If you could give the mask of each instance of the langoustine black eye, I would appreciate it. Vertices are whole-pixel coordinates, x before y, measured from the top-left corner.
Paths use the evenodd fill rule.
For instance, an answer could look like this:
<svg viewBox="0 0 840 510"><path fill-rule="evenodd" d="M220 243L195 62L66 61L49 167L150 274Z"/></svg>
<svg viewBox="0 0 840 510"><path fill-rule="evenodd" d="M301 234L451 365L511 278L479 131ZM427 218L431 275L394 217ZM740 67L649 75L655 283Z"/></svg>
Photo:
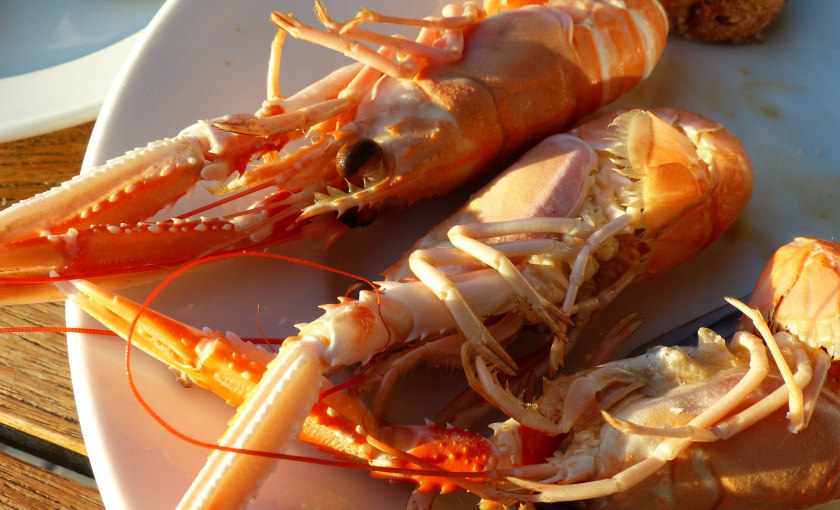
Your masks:
<svg viewBox="0 0 840 510"><path fill-rule="evenodd" d="M362 138L344 144L339 150L336 156L336 169L340 176L346 179L350 179L354 177L363 177L372 176L378 173L382 169L383 161L383 151L379 144L373 140L368 138Z"/></svg>

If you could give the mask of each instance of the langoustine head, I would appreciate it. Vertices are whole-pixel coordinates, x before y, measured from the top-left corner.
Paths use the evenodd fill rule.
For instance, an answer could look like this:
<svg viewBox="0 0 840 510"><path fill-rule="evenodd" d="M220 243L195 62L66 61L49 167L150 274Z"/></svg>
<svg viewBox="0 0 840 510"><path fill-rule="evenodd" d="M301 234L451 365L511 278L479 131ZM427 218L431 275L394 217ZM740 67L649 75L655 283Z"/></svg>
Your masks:
<svg viewBox="0 0 840 510"><path fill-rule="evenodd" d="M573 432L571 442L545 464L553 467L554 476L543 475L543 482L534 482L518 477L510 480L535 493L519 496L524 501L560 501L587 500L587 508L678 508L682 509L747 508L783 509L805 507L833 499L840 495L836 428L840 422L840 403L835 392L820 383L828 364L824 351L807 347L785 332L774 336L796 360L796 378L807 396L808 425L798 431L792 430L793 406L786 405L791 393L784 380L789 360L771 361L770 333L755 336L748 329L737 332L728 346L725 340L708 329L700 329L698 347L656 347L641 356L609 363L583 373L551 379L540 405L544 413L552 416L561 430ZM750 314L758 331L767 328L759 314ZM732 301L739 309L748 310L745 305Z"/></svg>
<svg viewBox="0 0 840 510"><path fill-rule="evenodd" d="M838 438L834 431L840 421L840 401L831 383L824 383L830 361L824 349L831 351L840 285L836 277L837 243L800 237L777 251L757 284L752 302L763 315L730 299L748 318L729 344L709 330L701 329L697 347L658 347L639 357L610 363L580 374L550 380L540 405L546 415L554 416L560 430L574 432L570 445L552 461L557 465L558 480L569 480L570 468L586 460L582 483L554 484L523 482L521 486L538 491L533 500L552 501L598 498L587 502L594 508L757 508L780 509L809 506L840 497L837 456ZM805 397L805 404L794 408L793 389L784 381L795 367L792 379ZM804 411L803 427L794 427L795 415ZM773 346L784 348L786 356L776 357ZM764 319L771 320L776 333L770 332Z"/></svg>
<svg viewBox="0 0 840 510"><path fill-rule="evenodd" d="M688 111L657 107L649 112L638 110L619 116L613 123L610 116L601 117L579 127L576 134L588 142L608 138L602 133L610 132L616 143L600 147L613 153L617 170L635 182L623 188L619 200L626 208L639 210L641 215L639 234L645 245L639 249L651 251L647 256L647 276L656 275L691 258L719 237L735 220L751 197L753 188L752 168L743 147L734 135L718 123Z"/></svg>
<svg viewBox="0 0 840 510"><path fill-rule="evenodd" d="M840 401L832 391L820 391L808 427L798 433L790 433L786 407L778 409L746 430L725 440L693 443L661 468L628 490L587 502L586 508L611 509L653 508L658 509L707 510L718 508L779 510L808 507L838 497L837 460L838 437L834 432L840 420ZM706 330L701 332L698 348L659 348L636 360L626 360L621 368L627 370L623 376L633 382L616 382L599 397L599 406L638 380L644 380L643 387L608 411L616 417L662 430L685 425L731 390L747 373L747 355L742 347L728 347L721 338ZM591 428L598 453L597 476L606 478L640 459L654 455L658 447L668 441L665 437L628 434L604 423L596 410L583 417L603 425ZM783 384L780 376L771 372L742 406L753 404ZM578 433L581 439L566 452L566 457L586 451L585 433Z"/></svg>
<svg viewBox="0 0 840 510"><path fill-rule="evenodd" d="M774 330L787 331L814 348L825 348L833 360L840 357L837 340L840 335L840 243L832 241L802 237L797 237L788 244L777 250L763 271L755 287L749 304L759 310Z"/></svg>

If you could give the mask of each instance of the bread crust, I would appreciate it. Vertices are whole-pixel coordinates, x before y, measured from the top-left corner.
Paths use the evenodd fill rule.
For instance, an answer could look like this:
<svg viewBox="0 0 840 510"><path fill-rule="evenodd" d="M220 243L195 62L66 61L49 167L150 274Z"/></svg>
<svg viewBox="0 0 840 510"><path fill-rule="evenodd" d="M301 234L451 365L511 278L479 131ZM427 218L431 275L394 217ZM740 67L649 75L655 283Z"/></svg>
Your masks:
<svg viewBox="0 0 840 510"><path fill-rule="evenodd" d="M761 32L776 18L788 0L660 0L668 15L671 29L689 38L716 43L749 43L761 40Z"/></svg>

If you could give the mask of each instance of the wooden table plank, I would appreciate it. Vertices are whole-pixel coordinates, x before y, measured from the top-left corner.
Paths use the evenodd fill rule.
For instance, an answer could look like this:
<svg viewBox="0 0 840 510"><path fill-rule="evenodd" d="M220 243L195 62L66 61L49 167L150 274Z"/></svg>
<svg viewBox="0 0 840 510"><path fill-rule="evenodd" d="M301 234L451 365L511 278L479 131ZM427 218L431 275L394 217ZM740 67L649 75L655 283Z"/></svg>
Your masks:
<svg viewBox="0 0 840 510"><path fill-rule="evenodd" d="M78 421L70 378L65 337L61 334L51 333L17 333L2 335L4 347L0 352L0 431L0 438L6 443L72 469L80 469L78 465L69 464L73 452L83 457L86 453ZM63 326L64 303L44 303L40 304L2 307L0 315L0 327ZM23 436L14 434L15 430L23 431L48 444L41 444L34 440L25 445ZM52 453L44 450L50 443L70 452L56 450Z"/></svg>
<svg viewBox="0 0 840 510"><path fill-rule="evenodd" d="M86 510L104 509L104 505L97 490L79 482L25 462L0 452L0 508L35 510L73 509Z"/></svg>
<svg viewBox="0 0 840 510"><path fill-rule="evenodd" d="M35 455L49 457L51 461L77 469L86 466L86 451L83 443L70 381L65 338L60 334L33 333L29 334L5 334L0 337L3 347L0 351L0 440ZM56 185L78 173L93 125L89 123L46 135L0 144L0 204L9 205ZM0 308L0 327L47 326L64 326L64 303L47 303L34 305L6 306ZM55 445L52 452L37 451Z"/></svg>
<svg viewBox="0 0 840 510"><path fill-rule="evenodd" d="M93 122L40 136L0 144L0 206L6 206L57 185L79 173L82 161L93 126Z"/></svg>

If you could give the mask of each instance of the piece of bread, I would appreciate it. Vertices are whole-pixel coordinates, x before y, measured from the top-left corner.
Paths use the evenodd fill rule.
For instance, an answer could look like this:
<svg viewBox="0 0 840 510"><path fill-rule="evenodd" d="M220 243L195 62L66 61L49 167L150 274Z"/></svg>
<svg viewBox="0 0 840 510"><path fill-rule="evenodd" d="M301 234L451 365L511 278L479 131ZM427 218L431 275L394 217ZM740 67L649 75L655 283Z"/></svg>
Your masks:
<svg viewBox="0 0 840 510"><path fill-rule="evenodd" d="M781 11L787 0L660 0L668 15L672 30L692 39L720 43L745 43L754 42L761 39L760 33Z"/></svg>

